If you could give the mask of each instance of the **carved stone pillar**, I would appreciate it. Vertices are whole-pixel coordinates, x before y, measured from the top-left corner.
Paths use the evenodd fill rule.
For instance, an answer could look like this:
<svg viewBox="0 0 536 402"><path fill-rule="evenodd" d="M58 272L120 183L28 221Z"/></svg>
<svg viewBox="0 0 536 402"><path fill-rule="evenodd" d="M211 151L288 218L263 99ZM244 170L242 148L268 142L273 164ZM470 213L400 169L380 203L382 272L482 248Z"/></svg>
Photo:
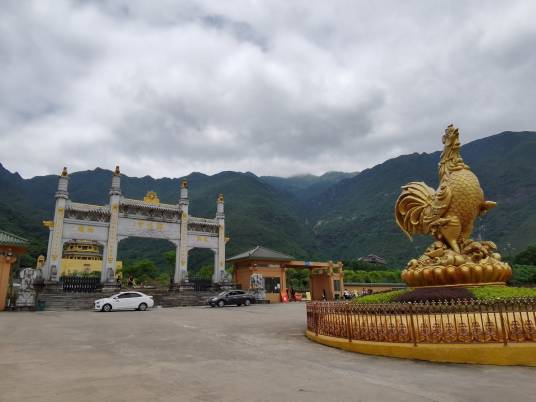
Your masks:
<svg viewBox="0 0 536 402"><path fill-rule="evenodd" d="M216 218L219 224L218 231L218 248L215 254L214 274L212 279L214 284L223 281L225 273L225 245L226 241L225 236L225 224L224 203L224 199L223 194L219 194L217 201L217 209Z"/></svg>
<svg viewBox="0 0 536 402"><path fill-rule="evenodd" d="M101 274L101 283L115 283L116 265L117 259L118 237L119 205L121 200L120 177L120 171L118 166L117 166L112 178L112 185L110 189L110 219L108 231L108 235L106 249L106 259L103 260L103 266Z"/></svg>
<svg viewBox="0 0 536 402"><path fill-rule="evenodd" d="M178 276L176 273L176 284L179 284L187 280L188 274L187 270L188 264L188 214L183 211L181 215L180 232L180 237L177 255L178 271Z"/></svg>
<svg viewBox="0 0 536 402"><path fill-rule="evenodd" d="M58 188L55 196L56 200L52 235L49 239L49 251L45 268L45 280L56 282L59 281L61 270L61 261L63 253L63 229L65 213L65 208L68 198L68 183L69 179L67 169L64 168L61 175L58 180Z"/></svg>

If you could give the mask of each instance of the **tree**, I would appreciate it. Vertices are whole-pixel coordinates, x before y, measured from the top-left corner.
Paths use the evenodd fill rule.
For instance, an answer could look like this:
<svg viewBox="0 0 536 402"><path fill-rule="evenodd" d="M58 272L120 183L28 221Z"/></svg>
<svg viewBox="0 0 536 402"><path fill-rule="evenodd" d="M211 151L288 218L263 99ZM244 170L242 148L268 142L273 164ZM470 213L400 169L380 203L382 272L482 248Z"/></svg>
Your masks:
<svg viewBox="0 0 536 402"><path fill-rule="evenodd" d="M346 270L344 273L344 279L345 283L397 283L401 281L400 276L400 270L373 271L370 272L359 270L354 271L350 270Z"/></svg>
<svg viewBox="0 0 536 402"><path fill-rule="evenodd" d="M201 267L198 272L197 275L200 279L210 279L212 278L214 269L213 266L209 265L205 265Z"/></svg>
<svg viewBox="0 0 536 402"><path fill-rule="evenodd" d="M287 277L289 286L295 289L308 289L309 285L309 270L305 269L287 269Z"/></svg>
<svg viewBox="0 0 536 402"><path fill-rule="evenodd" d="M166 261L169 265L174 266L175 264L176 256L176 252L175 250L171 250L163 253L163 255Z"/></svg>
<svg viewBox="0 0 536 402"><path fill-rule="evenodd" d="M156 266L152 261L145 259L132 262L127 262L122 270L123 277L127 277L131 276L137 281L145 282L156 279L160 274L160 273Z"/></svg>
<svg viewBox="0 0 536 402"><path fill-rule="evenodd" d="M536 245L531 245L533 246L530 246L526 249L515 256L514 260L514 264L523 265L535 265L536 267Z"/></svg>
<svg viewBox="0 0 536 402"><path fill-rule="evenodd" d="M355 259L348 261L343 261L344 265L346 271L351 270L368 271L366 272L379 271L384 271L393 269L393 267L391 266L368 262L360 260Z"/></svg>

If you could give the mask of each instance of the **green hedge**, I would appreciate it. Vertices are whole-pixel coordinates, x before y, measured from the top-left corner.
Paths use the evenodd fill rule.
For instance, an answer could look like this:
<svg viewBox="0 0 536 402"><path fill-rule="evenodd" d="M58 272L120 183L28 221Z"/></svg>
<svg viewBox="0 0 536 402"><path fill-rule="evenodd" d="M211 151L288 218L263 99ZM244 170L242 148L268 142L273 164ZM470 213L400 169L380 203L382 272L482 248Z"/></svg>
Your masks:
<svg viewBox="0 0 536 402"><path fill-rule="evenodd" d="M372 271L365 271L359 270L355 271L349 270L344 270L344 281L347 283L355 282L353 283L400 283L401 281L400 275L401 271L399 270Z"/></svg>
<svg viewBox="0 0 536 402"><path fill-rule="evenodd" d="M356 304L366 304L383 303L387 303L391 302L394 298L407 292L408 292L407 288L402 290L398 290L368 295L359 297L354 300Z"/></svg>
<svg viewBox="0 0 536 402"><path fill-rule="evenodd" d="M505 299L523 297L536 297L536 288L526 288L502 286L484 286L480 287L468 288L477 300ZM399 296L411 291L411 289L404 289L402 290L398 290L368 295L359 297L354 300L355 303L360 304L389 303Z"/></svg>
<svg viewBox="0 0 536 402"><path fill-rule="evenodd" d="M488 300L498 298L505 299L519 297L536 297L536 289L532 288L509 287L505 286L485 286L481 287L475 287L469 289L477 299L482 300Z"/></svg>

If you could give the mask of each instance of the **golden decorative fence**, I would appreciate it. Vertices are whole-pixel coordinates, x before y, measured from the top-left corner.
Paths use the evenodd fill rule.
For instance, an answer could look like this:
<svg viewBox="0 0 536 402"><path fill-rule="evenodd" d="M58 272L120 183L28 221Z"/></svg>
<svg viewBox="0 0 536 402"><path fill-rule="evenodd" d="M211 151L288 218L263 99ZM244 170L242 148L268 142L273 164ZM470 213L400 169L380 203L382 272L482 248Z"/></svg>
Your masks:
<svg viewBox="0 0 536 402"><path fill-rule="evenodd" d="M349 302L308 302L307 307L307 329L317 335L324 335L351 340L382 342L411 343L415 345L422 343L502 343L506 345L510 342L536 342L536 298L519 298L508 301L494 301L460 300L452 302L402 303L378 304L357 304Z"/></svg>

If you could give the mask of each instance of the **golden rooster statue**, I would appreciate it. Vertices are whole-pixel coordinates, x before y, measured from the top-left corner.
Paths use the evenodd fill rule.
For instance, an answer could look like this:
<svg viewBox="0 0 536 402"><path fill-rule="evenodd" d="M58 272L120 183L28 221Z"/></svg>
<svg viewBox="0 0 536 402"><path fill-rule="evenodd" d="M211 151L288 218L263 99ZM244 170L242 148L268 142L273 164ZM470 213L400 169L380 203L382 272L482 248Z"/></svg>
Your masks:
<svg viewBox="0 0 536 402"><path fill-rule="evenodd" d="M435 191L423 182L412 182L402 187L402 191L396 203L395 212L396 222L402 230L411 240L412 234L430 234L437 239L419 259L411 260L402 274L402 279L410 286L437 286L492 283L504 283L511 275L511 267L502 261L494 243L487 241L477 242L470 239L475 220L495 206L495 202L484 200L484 194L477 177L464 162L460 154L459 130L450 124L443 135L444 148L439 165L439 189Z"/></svg>

